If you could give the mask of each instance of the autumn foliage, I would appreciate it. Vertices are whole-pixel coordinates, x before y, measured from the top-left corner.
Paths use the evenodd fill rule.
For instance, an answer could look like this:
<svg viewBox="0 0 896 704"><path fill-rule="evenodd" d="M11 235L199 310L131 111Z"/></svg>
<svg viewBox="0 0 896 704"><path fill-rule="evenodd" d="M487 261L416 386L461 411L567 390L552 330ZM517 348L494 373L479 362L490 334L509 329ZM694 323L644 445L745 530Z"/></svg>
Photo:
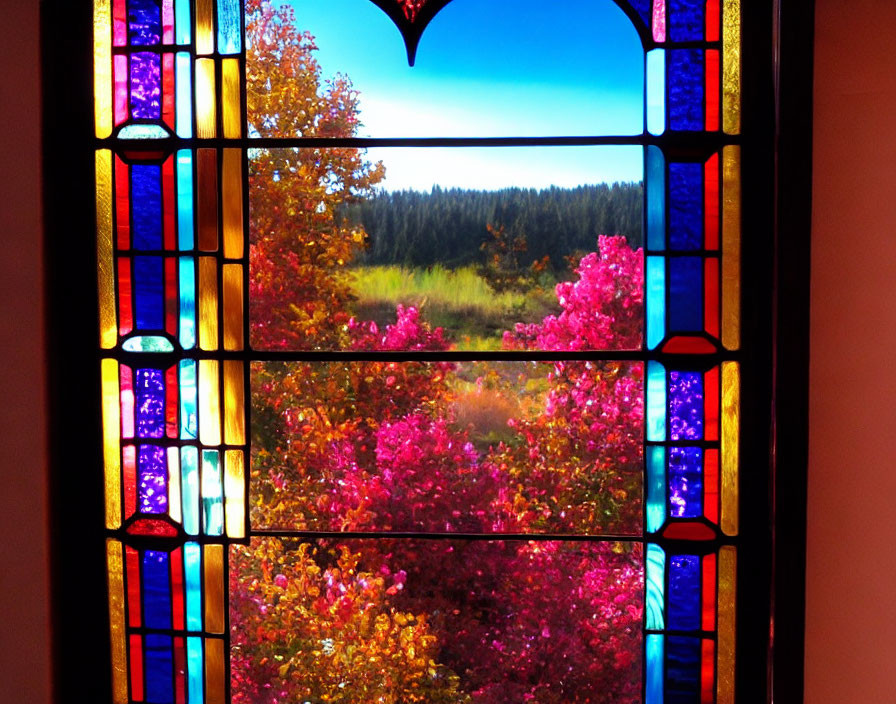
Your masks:
<svg viewBox="0 0 896 704"><path fill-rule="evenodd" d="M230 575L232 700L248 704L331 702L516 704L619 703L640 701L643 581L640 549L620 542L501 539L502 534L640 535L643 369L639 363L584 361L533 363L392 361L371 355L371 361L256 363L252 373L252 526L262 530L495 534L488 540L334 537L308 542L286 537L259 538L232 549ZM365 232L340 222L339 207L362 198L385 176L383 164L369 164L358 149L262 150L251 163L251 310L253 346L260 349L445 352L452 346L443 329L430 327L417 307L399 306L389 326L355 319L346 268L365 241ZM247 4L249 111L252 127L259 135L353 136L359 124L356 92L346 77L324 80L314 56L314 38L295 31L291 10L251 0ZM519 325L503 337L506 350L634 349L641 344L643 258L619 237L600 237L597 250L578 261L574 280L557 285L558 312L537 324Z"/></svg>

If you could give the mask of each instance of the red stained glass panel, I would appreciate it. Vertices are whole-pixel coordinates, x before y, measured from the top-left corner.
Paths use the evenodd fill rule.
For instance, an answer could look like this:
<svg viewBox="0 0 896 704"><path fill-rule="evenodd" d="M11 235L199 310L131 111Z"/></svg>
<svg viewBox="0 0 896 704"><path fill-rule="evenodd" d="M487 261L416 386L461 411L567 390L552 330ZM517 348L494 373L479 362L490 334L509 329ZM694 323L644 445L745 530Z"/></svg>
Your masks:
<svg viewBox="0 0 896 704"><path fill-rule="evenodd" d="M115 194L117 245L119 249L130 249L130 216L129 166L119 158L115 157Z"/></svg>
<svg viewBox="0 0 896 704"><path fill-rule="evenodd" d="M172 367L166 371L166 433L169 438L178 438L178 405L179 401L178 390L178 376L177 367Z"/></svg>
<svg viewBox="0 0 896 704"><path fill-rule="evenodd" d="M177 261L173 258L167 258L164 263L165 279L165 326L168 333L173 336L177 336L178 330L180 300L177 277Z"/></svg>
<svg viewBox="0 0 896 704"><path fill-rule="evenodd" d="M184 582L182 549L178 548L171 552L170 565L171 569L172 603L173 629L180 630L184 629Z"/></svg>
<svg viewBox="0 0 896 704"><path fill-rule="evenodd" d="M704 263L705 279L704 325L707 334L714 338L719 338L720 332L719 269L719 260L715 258L707 258Z"/></svg>
<svg viewBox="0 0 896 704"><path fill-rule="evenodd" d="M137 498L137 471L136 448L130 445L123 448L123 467L124 489L124 496L125 518L130 517L136 512Z"/></svg>
<svg viewBox="0 0 896 704"><path fill-rule="evenodd" d="M705 639L702 643L701 691L701 704L714 704L715 700L714 693L715 689L714 685L715 663L715 645L713 641Z"/></svg>
<svg viewBox="0 0 896 704"><path fill-rule="evenodd" d="M719 450L711 448L706 450L704 464L704 515L711 523L718 523L719 517Z"/></svg>
<svg viewBox="0 0 896 704"><path fill-rule="evenodd" d="M136 550L130 547L126 547L127 598L128 608L128 620L129 626L136 628L141 626L141 600L139 554Z"/></svg>
<svg viewBox="0 0 896 704"><path fill-rule="evenodd" d="M144 697L143 668L143 650L142 637L139 635L131 635L129 639L130 641L130 664L131 686L131 693L133 701L142 701Z"/></svg>
<svg viewBox="0 0 896 704"><path fill-rule="evenodd" d="M716 50L707 50L706 55L705 73L706 77L706 131L719 131L720 123L720 53Z"/></svg>
<svg viewBox="0 0 896 704"><path fill-rule="evenodd" d="M174 55L170 53L165 53L162 58L162 118L164 122L171 130L175 130L175 85L174 62Z"/></svg>
<svg viewBox="0 0 896 704"><path fill-rule="evenodd" d="M704 207L704 229L705 249L710 250L717 250L719 246L719 156L716 152L705 164L704 173L705 200Z"/></svg>
<svg viewBox="0 0 896 704"><path fill-rule="evenodd" d="M119 332L122 337L133 331L132 291L131 280L130 260L126 258L118 258L118 284L119 306Z"/></svg>

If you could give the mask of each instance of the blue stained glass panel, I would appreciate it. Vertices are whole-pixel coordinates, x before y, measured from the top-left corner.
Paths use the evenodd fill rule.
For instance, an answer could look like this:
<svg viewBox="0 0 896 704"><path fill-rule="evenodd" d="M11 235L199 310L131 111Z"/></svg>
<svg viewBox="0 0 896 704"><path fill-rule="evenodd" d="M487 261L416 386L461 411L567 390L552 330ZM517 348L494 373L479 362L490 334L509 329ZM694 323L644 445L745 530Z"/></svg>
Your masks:
<svg viewBox="0 0 896 704"><path fill-rule="evenodd" d="M203 509L203 530L206 535L223 535L224 522L223 491L222 477L219 452L212 450L204 450L202 454L202 484L201 488Z"/></svg>
<svg viewBox="0 0 896 704"><path fill-rule="evenodd" d="M173 682L173 645L171 636L153 635L147 635L145 639L144 655L145 661L146 693L146 702L150 704L167 704L174 701Z"/></svg>
<svg viewBox="0 0 896 704"><path fill-rule="evenodd" d="M698 41L703 40L705 27L705 10L706 0L668 0L667 8L669 37L671 41Z"/></svg>
<svg viewBox="0 0 896 704"><path fill-rule="evenodd" d="M173 352L174 348L171 342L162 336L136 336L128 339L123 343L122 347L125 351L134 352Z"/></svg>
<svg viewBox="0 0 896 704"><path fill-rule="evenodd" d="M669 560L668 628L674 630L698 630L700 626L700 583L701 579L700 558L695 555L674 555Z"/></svg>
<svg viewBox="0 0 896 704"><path fill-rule="evenodd" d="M667 671L666 682L666 695L665 704L695 704L699 701L700 687L701 640L697 638L674 636L668 636L666 640Z"/></svg>
<svg viewBox="0 0 896 704"><path fill-rule="evenodd" d="M630 0L629 4L632 6L641 18L648 29L651 29L651 13L653 0Z"/></svg>
<svg viewBox="0 0 896 704"><path fill-rule="evenodd" d="M665 49L655 49L646 53L647 130L654 135L665 133L666 123L666 62Z"/></svg>
<svg viewBox="0 0 896 704"><path fill-rule="evenodd" d="M161 58L159 54L148 52L138 52L131 55L130 78L130 100L132 117L142 119L159 120L161 116Z"/></svg>
<svg viewBox="0 0 896 704"><path fill-rule="evenodd" d="M137 256L134 260L134 290L137 330L161 330L164 326L164 282L163 261L161 257Z"/></svg>
<svg viewBox="0 0 896 704"><path fill-rule="evenodd" d="M703 239L703 165L696 163L672 163L669 170L670 208L670 249L680 251L701 249Z"/></svg>
<svg viewBox="0 0 896 704"><path fill-rule="evenodd" d="M201 631L202 627L201 594L201 549L198 543L188 542L183 546L185 585L185 603L186 625L188 631Z"/></svg>
<svg viewBox="0 0 896 704"><path fill-rule="evenodd" d="M180 150L177 154L177 171L178 247L182 250L191 250L194 244L193 206L193 165L192 152L188 150Z"/></svg>
<svg viewBox="0 0 896 704"><path fill-rule="evenodd" d="M170 133L164 128L158 125L144 124L132 124L123 126L118 135L120 139L164 139L169 137Z"/></svg>
<svg viewBox="0 0 896 704"><path fill-rule="evenodd" d="M704 413L704 403L703 374L699 372L691 372L671 371L669 375L669 409L670 435L672 440L699 440L703 438Z"/></svg>
<svg viewBox="0 0 896 704"><path fill-rule="evenodd" d="M157 514L163 514L167 512L168 503L167 490L167 466L165 448L152 445L141 445L138 454L138 486L139 508L140 513Z"/></svg>
<svg viewBox="0 0 896 704"><path fill-rule="evenodd" d="M235 54L241 52L241 25L240 10L241 0L218 0L217 4L218 14L218 51L222 54Z"/></svg>
<svg viewBox="0 0 896 704"><path fill-rule="evenodd" d="M186 447L181 449L181 485L183 516L183 525L185 532L191 535L197 535L199 531L199 473L198 450L194 447Z"/></svg>
<svg viewBox="0 0 896 704"><path fill-rule="evenodd" d="M664 646L664 635L648 634L646 638L646 667L645 690L645 704L663 704Z"/></svg>
<svg viewBox="0 0 896 704"><path fill-rule="evenodd" d="M678 257L669 259L669 280L670 296L668 316L670 330L674 332L690 332L703 330L703 259L696 257Z"/></svg>
<svg viewBox="0 0 896 704"><path fill-rule="evenodd" d="M176 100L175 123L177 135L182 138L192 138L192 61L189 54L182 52L177 52L175 61L176 81ZM180 151L179 156L184 153Z"/></svg>
<svg viewBox="0 0 896 704"><path fill-rule="evenodd" d="M653 544L648 544L646 562L646 600L645 627L650 630L660 630L664 628L664 581L666 558L665 552L660 546Z"/></svg>
<svg viewBox="0 0 896 704"><path fill-rule="evenodd" d="M157 165L133 164L131 168L131 177L133 224L133 248L141 250L161 249L163 245L161 177L161 167Z"/></svg>
<svg viewBox="0 0 896 704"><path fill-rule="evenodd" d="M184 349L190 349L194 347L196 342L196 297L195 274L195 263L193 257L182 257L179 261L179 286L180 290L179 309L179 340ZM196 437L194 432L191 437Z"/></svg>
<svg viewBox="0 0 896 704"><path fill-rule="evenodd" d="M666 440L666 376L665 369L659 362L650 361L647 367L647 385L646 398L647 402L646 419L646 432L647 440L653 442L661 442Z"/></svg>
<svg viewBox="0 0 896 704"><path fill-rule="evenodd" d="M647 242L649 251L659 251L665 249L666 222L665 209L666 185L665 158L661 149L652 145L647 147L646 185L647 199Z"/></svg>
<svg viewBox="0 0 896 704"><path fill-rule="evenodd" d="M665 448L661 446L650 446L646 448L647 458L646 514L647 532L656 533L662 526L666 518L665 463Z"/></svg>
<svg viewBox="0 0 896 704"><path fill-rule="evenodd" d="M203 702L203 666L202 639L198 637L187 637L187 660L188 702Z"/></svg>
<svg viewBox="0 0 896 704"><path fill-rule="evenodd" d="M648 348L653 349L664 339L666 331L666 281L665 262L664 258L655 256L648 256L646 260L646 335Z"/></svg>
<svg viewBox="0 0 896 704"><path fill-rule="evenodd" d="M172 627L172 601L169 566L170 555L166 552L148 550L143 553L142 567L143 587L143 602L145 626L149 628L168 629Z"/></svg>
<svg viewBox="0 0 896 704"><path fill-rule="evenodd" d="M678 131L700 131L704 129L704 89L705 79L704 56L702 50L694 49L668 50L669 102L669 111L670 129Z"/></svg>
<svg viewBox="0 0 896 704"><path fill-rule="evenodd" d="M670 449L668 473L670 510L672 516L694 518L702 515L703 472L703 462L702 449L693 447Z"/></svg>
<svg viewBox="0 0 896 704"><path fill-rule="evenodd" d="M191 39L191 0L175 0L175 39L177 44L189 44Z"/></svg>
<svg viewBox="0 0 896 704"><path fill-rule="evenodd" d="M161 9L156 0L128 0L128 31L130 44L137 46L149 46L161 44Z"/></svg>
<svg viewBox="0 0 896 704"><path fill-rule="evenodd" d="M163 438L165 431L165 387L163 371L158 369L137 369L135 377L135 417L137 438Z"/></svg>

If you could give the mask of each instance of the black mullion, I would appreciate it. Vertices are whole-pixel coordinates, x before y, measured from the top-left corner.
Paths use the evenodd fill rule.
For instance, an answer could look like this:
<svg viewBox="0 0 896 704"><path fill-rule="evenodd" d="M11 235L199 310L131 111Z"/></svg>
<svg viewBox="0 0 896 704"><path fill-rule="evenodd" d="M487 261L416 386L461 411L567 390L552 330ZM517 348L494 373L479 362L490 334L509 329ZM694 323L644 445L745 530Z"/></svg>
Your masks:
<svg viewBox="0 0 896 704"><path fill-rule="evenodd" d="M143 626L131 629L134 634L149 635L163 635L172 637L185 636L193 636L202 635L202 637L211 639L224 640L225 638L223 634L198 634L192 631L170 628L150 628Z"/></svg>
<svg viewBox="0 0 896 704"><path fill-rule="evenodd" d="M152 53L156 54L171 53L182 51L194 51L195 42L192 41L186 44L168 43L162 43L150 45L132 45L122 46L113 44L111 50L113 56L118 55L125 55L129 56L136 53Z"/></svg>
<svg viewBox="0 0 896 704"><path fill-rule="evenodd" d="M644 543L645 539L640 533L628 535L596 534L504 533L427 532L423 531L310 531L278 529L255 529L250 532L251 537L295 538L309 541L335 539L349 540L358 539L379 540L386 539L405 540L409 539L426 540L491 541L582 542L618 542L634 544Z"/></svg>
<svg viewBox="0 0 896 704"><path fill-rule="evenodd" d="M588 361L597 363L608 362L645 362L656 361L675 371L704 371L725 361L741 361L745 356L742 351L717 350L711 353L669 353L658 350L636 351L622 351L600 350L595 352L515 351L453 351L441 352L419 351L391 352L357 351L292 352L240 350L234 351L187 350L183 352L136 352L124 350L119 347L113 350L98 350L98 358L112 358L123 364L132 365L145 363L152 354L152 364L169 367L184 359L200 360L205 359L224 361L303 363L396 362L425 362L429 363L448 362L561 362Z"/></svg>
<svg viewBox="0 0 896 704"><path fill-rule="evenodd" d="M643 633L650 635L654 635L673 636L698 638L702 640L706 640L717 641L717 634L713 631L709 631L701 629L696 630L668 629L661 630L653 629L645 629Z"/></svg>
<svg viewBox="0 0 896 704"><path fill-rule="evenodd" d="M527 136L495 137L415 137L399 138L347 137L299 137L187 138L173 137L158 140L120 139L113 137L93 138L97 144L119 144L122 149L155 150L164 147L171 149L169 143L177 143L177 148L189 148L234 146L250 149L354 148L358 149L396 147L448 147L452 148L473 147L608 146L639 146L652 145L705 152L730 144L741 144L745 141L741 135L730 135L717 132L667 131L656 136L646 132L635 135L568 135L537 137Z"/></svg>

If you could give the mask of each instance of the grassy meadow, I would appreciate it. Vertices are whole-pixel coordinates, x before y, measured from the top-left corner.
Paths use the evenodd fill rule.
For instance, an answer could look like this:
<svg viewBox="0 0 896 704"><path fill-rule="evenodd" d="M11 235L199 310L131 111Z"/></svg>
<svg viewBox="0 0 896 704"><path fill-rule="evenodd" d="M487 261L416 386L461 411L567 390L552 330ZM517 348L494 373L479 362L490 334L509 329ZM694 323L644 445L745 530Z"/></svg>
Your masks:
<svg viewBox="0 0 896 704"><path fill-rule="evenodd" d="M357 300L353 305L355 315L361 320L372 320L381 326L394 322L396 305L401 304L417 307L424 319L434 327L443 327L447 336L459 349L472 350L500 349L503 331L512 329L516 322L540 322L544 316L559 311L552 283L523 293L512 291L496 293L472 266L450 269L439 265L423 268L409 268L396 265L354 267L350 273L351 286Z"/></svg>

